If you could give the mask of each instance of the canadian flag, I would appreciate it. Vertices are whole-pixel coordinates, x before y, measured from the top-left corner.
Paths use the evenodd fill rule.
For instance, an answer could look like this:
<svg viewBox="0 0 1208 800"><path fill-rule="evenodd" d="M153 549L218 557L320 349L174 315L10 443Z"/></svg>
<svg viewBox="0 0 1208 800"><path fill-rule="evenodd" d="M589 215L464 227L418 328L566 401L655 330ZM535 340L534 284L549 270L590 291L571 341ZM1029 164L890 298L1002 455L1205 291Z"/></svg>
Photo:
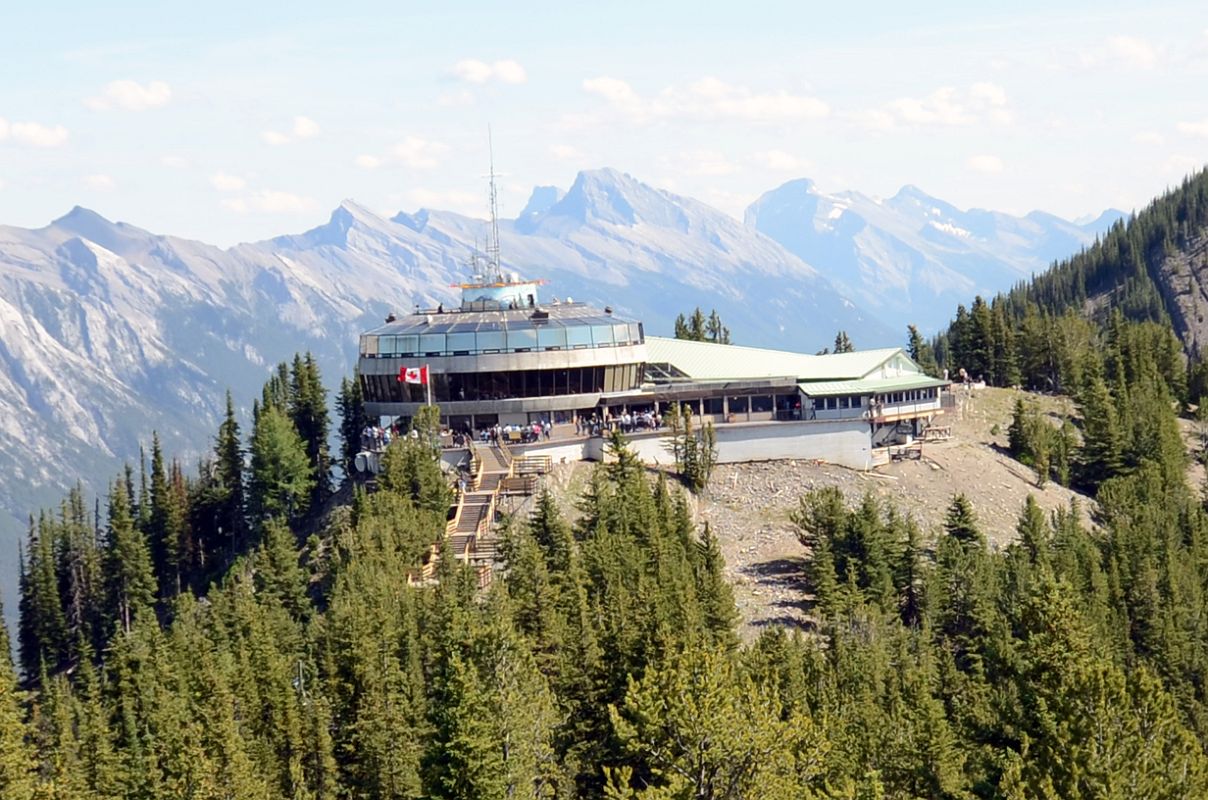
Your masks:
<svg viewBox="0 0 1208 800"><path fill-rule="evenodd" d="M398 376L398 381L409 384L427 385L429 381L428 372L428 366L422 367L405 367L401 368Z"/></svg>

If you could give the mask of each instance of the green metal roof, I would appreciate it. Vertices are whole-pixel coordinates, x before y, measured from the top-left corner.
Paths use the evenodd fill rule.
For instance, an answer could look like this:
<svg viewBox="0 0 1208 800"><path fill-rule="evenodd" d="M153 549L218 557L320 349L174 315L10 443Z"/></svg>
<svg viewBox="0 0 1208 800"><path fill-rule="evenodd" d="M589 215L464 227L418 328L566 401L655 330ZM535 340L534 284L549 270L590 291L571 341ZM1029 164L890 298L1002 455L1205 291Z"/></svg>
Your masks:
<svg viewBox="0 0 1208 800"><path fill-rule="evenodd" d="M873 378L857 380L805 382L799 382L799 387L803 392L812 397L847 395L867 395L943 386L948 385L949 381L933 378L922 373L886 378Z"/></svg>
<svg viewBox="0 0 1208 800"><path fill-rule="evenodd" d="M709 381L786 377L791 377L801 381L834 381L863 378L902 351L902 348L885 348L840 354L814 355L777 350L718 344L648 336L646 340L648 363L669 363L694 380Z"/></svg>

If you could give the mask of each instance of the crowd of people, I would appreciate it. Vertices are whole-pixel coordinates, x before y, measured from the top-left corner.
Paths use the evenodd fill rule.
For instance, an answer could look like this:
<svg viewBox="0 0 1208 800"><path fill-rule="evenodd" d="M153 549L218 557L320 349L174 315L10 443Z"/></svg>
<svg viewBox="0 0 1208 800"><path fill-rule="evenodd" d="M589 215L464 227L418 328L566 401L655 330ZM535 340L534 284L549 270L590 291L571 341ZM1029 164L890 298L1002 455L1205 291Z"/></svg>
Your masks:
<svg viewBox="0 0 1208 800"><path fill-rule="evenodd" d="M526 424L497 424L475 430L468 426L463 430L443 430L441 435L446 447L462 448L470 441L489 443L516 441L528 443L550 440L554 435L555 425L549 418L535 420ZM644 431L657 431L663 427L663 416L652 411L628 412L613 416L604 409L603 414L575 415L571 418L576 436L603 436L617 429L627 434ZM361 446L364 451L383 451L403 433L397 424L392 426L366 426L361 433Z"/></svg>

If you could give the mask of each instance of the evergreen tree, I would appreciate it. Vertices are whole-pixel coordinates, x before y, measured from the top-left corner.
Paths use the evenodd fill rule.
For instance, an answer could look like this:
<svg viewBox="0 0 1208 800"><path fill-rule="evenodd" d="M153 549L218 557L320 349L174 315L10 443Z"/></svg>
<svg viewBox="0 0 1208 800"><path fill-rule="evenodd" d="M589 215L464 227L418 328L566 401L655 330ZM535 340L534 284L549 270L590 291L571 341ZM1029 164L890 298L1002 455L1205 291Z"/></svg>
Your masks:
<svg viewBox="0 0 1208 800"><path fill-rule="evenodd" d="M291 520L301 516L308 509L314 487L313 468L305 450L305 445L290 419L274 405L262 409L253 429L251 444L251 458L248 505L251 517L260 525L273 516L282 515Z"/></svg>
<svg viewBox="0 0 1208 800"><path fill-rule="evenodd" d="M911 324L908 327L908 356L919 365L924 373L932 377L939 377L941 373L935 355L933 346L924 340L918 329L915 325Z"/></svg>
<svg viewBox="0 0 1208 800"><path fill-rule="evenodd" d="M361 451L361 433L370 422L363 409L363 398L359 374L354 374L352 379L342 378L336 402L336 408L340 418L339 430L341 445L341 453L340 466L346 475L351 474L356 454Z"/></svg>
<svg viewBox="0 0 1208 800"><path fill-rule="evenodd" d="M215 543L230 553L245 546L247 533L244 466L244 453L242 449L240 428L235 413L232 397L229 390L226 395L226 407L224 419L219 429L214 452L215 461L216 489L218 496L217 519L221 541Z"/></svg>
<svg viewBox="0 0 1208 800"><path fill-rule="evenodd" d="M3 624L3 610L0 606L0 796L8 800L32 800L36 795L35 765L34 754L29 744L29 734L10 655L9 636Z"/></svg>
<svg viewBox="0 0 1208 800"><path fill-rule="evenodd" d="M108 620L121 632L129 636L136 618L150 613L157 593L157 588L150 556L145 538L134 526L128 503L128 494L122 482L111 485L108 504L108 524L105 563L106 582L108 597Z"/></svg>
<svg viewBox="0 0 1208 800"><path fill-rule="evenodd" d="M840 330L836 335L832 352L837 354L854 352L855 348L846 331Z"/></svg>

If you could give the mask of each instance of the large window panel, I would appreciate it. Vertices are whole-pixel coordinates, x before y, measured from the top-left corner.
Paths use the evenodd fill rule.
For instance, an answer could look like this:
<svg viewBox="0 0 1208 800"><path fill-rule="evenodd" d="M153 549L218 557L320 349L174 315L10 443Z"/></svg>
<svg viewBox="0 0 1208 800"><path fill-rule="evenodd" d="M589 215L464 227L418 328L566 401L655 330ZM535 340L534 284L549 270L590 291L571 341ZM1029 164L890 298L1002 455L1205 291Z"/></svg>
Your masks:
<svg viewBox="0 0 1208 800"><path fill-rule="evenodd" d="M613 327L615 343L619 345L626 344L631 340L630 333L630 326L627 324L615 324Z"/></svg>
<svg viewBox="0 0 1208 800"><path fill-rule="evenodd" d="M425 354L443 354L445 350L446 339L445 334L421 334L419 338L419 352Z"/></svg>
<svg viewBox="0 0 1208 800"><path fill-rule="evenodd" d="M378 353L378 336L368 335L362 337L362 349L364 354L368 356L376 356Z"/></svg>
<svg viewBox="0 0 1208 800"><path fill-rule="evenodd" d="M476 337L474 332L463 332L459 333L451 333L447 334L447 349L454 354L467 354L473 351L476 346Z"/></svg>
<svg viewBox="0 0 1208 800"><path fill-rule="evenodd" d="M411 334L396 336L396 354L403 356L410 356L419 352L419 335Z"/></svg>
<svg viewBox="0 0 1208 800"><path fill-rule="evenodd" d="M543 349L565 349L567 345L566 330L561 327L547 327L538 328L538 344Z"/></svg>
<svg viewBox="0 0 1208 800"><path fill-rule="evenodd" d="M378 352L380 356L389 356L393 355L397 352L395 344L396 336L390 335L378 336Z"/></svg>
<svg viewBox="0 0 1208 800"><path fill-rule="evenodd" d="M506 349L506 337L504 331L500 330L479 330L476 335L477 344L477 348L480 352L495 351L502 351Z"/></svg>
<svg viewBox="0 0 1208 800"><path fill-rule="evenodd" d="M589 347L593 344L591 336L591 331L589 327L584 325L575 325L565 328L568 347Z"/></svg>
<svg viewBox="0 0 1208 800"><path fill-rule="evenodd" d="M612 346L614 342L612 327L611 325L591 325L593 343L596 347L607 346Z"/></svg>
<svg viewBox="0 0 1208 800"><path fill-rule="evenodd" d="M537 333L535 329L531 328L523 329L509 329L507 332L507 349L512 351L523 350L531 350L537 346Z"/></svg>

